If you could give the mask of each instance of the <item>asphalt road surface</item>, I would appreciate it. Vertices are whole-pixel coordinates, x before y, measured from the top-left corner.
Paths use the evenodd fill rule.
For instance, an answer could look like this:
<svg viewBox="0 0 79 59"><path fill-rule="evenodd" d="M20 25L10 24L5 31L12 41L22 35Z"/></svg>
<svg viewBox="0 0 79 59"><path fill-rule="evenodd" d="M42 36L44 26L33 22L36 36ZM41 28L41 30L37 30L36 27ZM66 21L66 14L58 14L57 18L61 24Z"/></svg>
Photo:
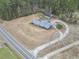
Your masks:
<svg viewBox="0 0 79 59"><path fill-rule="evenodd" d="M3 38L7 44L9 44L14 50L15 48L15 51L19 53L21 55L23 55L21 56L25 59L38 59L34 57L36 56L34 56L27 50L18 42L16 40L9 32L7 32L5 28L1 26L0 27L0 34Z"/></svg>

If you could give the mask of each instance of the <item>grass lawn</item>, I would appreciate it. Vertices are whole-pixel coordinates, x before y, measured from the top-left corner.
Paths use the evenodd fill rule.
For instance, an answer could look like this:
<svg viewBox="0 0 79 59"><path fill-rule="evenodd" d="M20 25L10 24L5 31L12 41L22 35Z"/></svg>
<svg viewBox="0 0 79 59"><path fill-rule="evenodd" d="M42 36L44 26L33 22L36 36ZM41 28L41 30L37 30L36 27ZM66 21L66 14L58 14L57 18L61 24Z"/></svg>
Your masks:
<svg viewBox="0 0 79 59"><path fill-rule="evenodd" d="M10 0L0 0L0 7L1 9L4 5L5 4L6 4L10 2Z"/></svg>
<svg viewBox="0 0 79 59"><path fill-rule="evenodd" d="M3 3L7 3L11 0L0 0L0 4Z"/></svg>
<svg viewBox="0 0 79 59"><path fill-rule="evenodd" d="M4 48L0 48L0 59L17 59L17 56L14 55L9 49L10 48L5 47Z"/></svg>

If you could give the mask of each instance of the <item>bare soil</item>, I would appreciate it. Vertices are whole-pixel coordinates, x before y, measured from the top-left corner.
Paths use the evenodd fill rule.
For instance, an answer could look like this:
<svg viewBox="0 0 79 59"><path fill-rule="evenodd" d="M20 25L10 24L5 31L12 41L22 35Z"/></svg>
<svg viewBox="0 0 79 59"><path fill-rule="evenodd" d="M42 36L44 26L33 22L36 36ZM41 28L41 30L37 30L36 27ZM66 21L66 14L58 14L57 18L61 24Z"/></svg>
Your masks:
<svg viewBox="0 0 79 59"><path fill-rule="evenodd" d="M32 49L38 46L48 42L51 41L49 39L52 34L53 36L56 31L57 30L53 29L47 30L39 27L32 24L31 23L33 19L38 19L39 18L38 14L34 14L29 16L28 16L15 19L11 21L6 22L3 24L5 27L16 39L18 41L29 49Z"/></svg>
<svg viewBox="0 0 79 59"><path fill-rule="evenodd" d="M75 46L74 46L71 48L58 54L51 57L50 59L79 59L79 45ZM70 31L69 35L65 38L66 39L61 42L61 44L62 42L65 46L72 43L76 41L79 41L79 24L73 25L69 24Z"/></svg>
<svg viewBox="0 0 79 59"><path fill-rule="evenodd" d="M31 24L33 18L34 19L38 19L39 18L38 14L34 14L29 16L28 16L15 19L11 21L6 22L3 24L5 27L16 39L18 41L22 44L29 49L32 49L38 46L48 42L52 40L53 40L55 39L50 39L50 37L54 35L56 31L55 29L46 30L37 26L35 26ZM59 42L53 45L52 45L41 51L40 50L39 56L41 56L46 55L46 54L51 52L52 51L56 50L72 43L78 40L79 40L79 25L69 25L70 29L70 31L69 35L65 38L64 37L65 40ZM58 54L51 57L50 59L79 59L79 46L75 46L71 48Z"/></svg>

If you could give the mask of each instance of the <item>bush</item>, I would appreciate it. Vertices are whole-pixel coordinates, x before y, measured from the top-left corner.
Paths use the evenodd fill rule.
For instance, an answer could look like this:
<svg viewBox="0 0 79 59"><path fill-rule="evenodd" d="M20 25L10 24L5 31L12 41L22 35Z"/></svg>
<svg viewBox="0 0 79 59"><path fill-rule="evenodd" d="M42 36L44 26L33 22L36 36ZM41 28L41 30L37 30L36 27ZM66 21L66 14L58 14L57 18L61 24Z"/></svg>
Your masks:
<svg viewBox="0 0 79 59"><path fill-rule="evenodd" d="M59 29L62 29L63 27L63 25L59 24L58 24L55 26Z"/></svg>

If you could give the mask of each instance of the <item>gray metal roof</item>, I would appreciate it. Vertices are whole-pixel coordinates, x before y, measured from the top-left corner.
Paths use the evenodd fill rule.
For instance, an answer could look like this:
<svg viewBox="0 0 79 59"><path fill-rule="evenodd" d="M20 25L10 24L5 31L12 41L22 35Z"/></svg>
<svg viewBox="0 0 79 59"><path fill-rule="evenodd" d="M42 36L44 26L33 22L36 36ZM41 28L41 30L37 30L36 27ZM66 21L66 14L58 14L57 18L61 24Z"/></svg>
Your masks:
<svg viewBox="0 0 79 59"><path fill-rule="evenodd" d="M34 19L32 21L33 24L44 28L47 29L51 28L52 26L52 25L48 20L44 20Z"/></svg>

